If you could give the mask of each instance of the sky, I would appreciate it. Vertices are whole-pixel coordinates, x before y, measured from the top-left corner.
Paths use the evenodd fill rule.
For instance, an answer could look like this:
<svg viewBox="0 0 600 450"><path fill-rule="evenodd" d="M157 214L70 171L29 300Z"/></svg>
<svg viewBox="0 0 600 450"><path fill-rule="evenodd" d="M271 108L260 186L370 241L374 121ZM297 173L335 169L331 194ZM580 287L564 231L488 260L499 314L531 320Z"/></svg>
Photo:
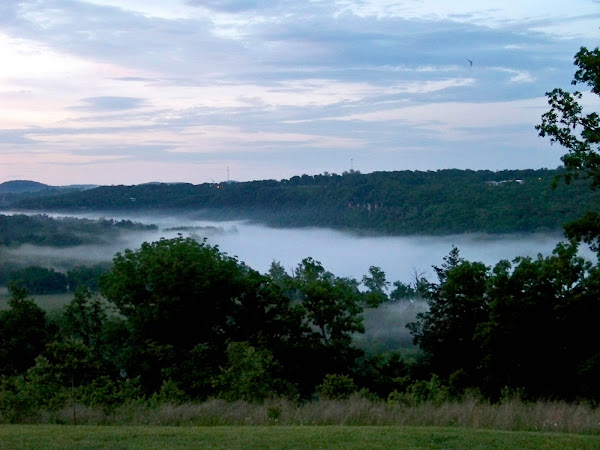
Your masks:
<svg viewBox="0 0 600 450"><path fill-rule="evenodd" d="M568 89L575 70L572 58L581 46L596 48L600 35L600 0L583 0L323 0L1 0L0 13L0 182L25 178L54 185L81 184L135 184L158 181L199 183L229 180L281 179L303 174L404 170L556 168L565 150L537 136L534 127L548 108L545 93L556 87ZM600 110L600 102L590 95L584 97L585 111Z"/></svg>

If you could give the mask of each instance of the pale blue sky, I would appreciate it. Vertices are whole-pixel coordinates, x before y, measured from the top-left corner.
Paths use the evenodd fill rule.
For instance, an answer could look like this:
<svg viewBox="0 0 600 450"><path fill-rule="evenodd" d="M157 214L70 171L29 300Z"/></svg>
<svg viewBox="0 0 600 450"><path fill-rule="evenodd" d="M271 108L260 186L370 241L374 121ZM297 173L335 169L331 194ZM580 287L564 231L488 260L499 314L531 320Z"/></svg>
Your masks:
<svg viewBox="0 0 600 450"><path fill-rule="evenodd" d="M153 181L183 181L197 183L227 178L245 180L289 177L301 173L343 172L353 166L360 171L457 168L486 169L557 167L562 150L537 137L534 126L547 108L544 93L555 87L568 88L574 71L573 56L581 46L596 47L600 33L600 2L592 0L549 1L337 0L169 0L2 0L0 15L0 180L29 179L52 184L132 184ZM586 96L586 107L599 110L600 102Z"/></svg>

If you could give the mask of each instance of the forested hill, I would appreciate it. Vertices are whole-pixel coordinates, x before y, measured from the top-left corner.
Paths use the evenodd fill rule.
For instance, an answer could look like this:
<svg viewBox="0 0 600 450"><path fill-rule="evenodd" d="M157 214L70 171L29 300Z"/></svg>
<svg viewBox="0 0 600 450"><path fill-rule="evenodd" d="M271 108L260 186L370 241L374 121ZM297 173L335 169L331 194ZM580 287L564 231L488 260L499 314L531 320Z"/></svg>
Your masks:
<svg viewBox="0 0 600 450"><path fill-rule="evenodd" d="M14 180L0 183L0 194L9 193L14 193L33 192L40 191L51 188L51 186L41 183L32 181L24 180Z"/></svg>
<svg viewBox="0 0 600 450"><path fill-rule="evenodd" d="M93 188L98 186L90 185L79 185L57 186L52 186L34 181L24 180L14 180L0 183L0 208L6 208L25 198L35 198L63 194L68 192L79 191Z"/></svg>
<svg viewBox="0 0 600 450"><path fill-rule="evenodd" d="M483 171L458 170L377 172L368 174L352 173L295 176L288 180L277 181L271 180L239 183L173 184L151 184L132 186L109 186L48 197L23 199L13 204L11 208L60 211L95 210L141 211L174 209L196 211L211 219L251 219L273 226L319 226L360 231L399 234L447 234L471 232L504 233L558 230L566 222L580 216L585 210L596 209L598 194L589 190L585 180L567 186L560 182L555 190L550 187L559 171L542 169L537 170Z"/></svg>

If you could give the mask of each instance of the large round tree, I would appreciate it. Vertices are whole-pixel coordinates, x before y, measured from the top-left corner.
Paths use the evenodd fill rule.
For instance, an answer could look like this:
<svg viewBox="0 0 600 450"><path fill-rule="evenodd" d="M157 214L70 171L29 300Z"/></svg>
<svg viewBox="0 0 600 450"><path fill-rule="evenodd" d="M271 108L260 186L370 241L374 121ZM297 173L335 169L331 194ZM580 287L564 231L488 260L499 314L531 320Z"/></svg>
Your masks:
<svg viewBox="0 0 600 450"><path fill-rule="evenodd" d="M165 379L185 380L192 376L208 388L211 376L215 374L223 358L227 340L236 326L236 311L246 297L253 297L256 284L252 281L261 276L235 259L219 251L218 247L200 243L190 238L177 237L144 244L136 251L127 250L115 256L112 270L101 281L101 293L117 307L118 311L125 321L127 332L122 357L122 366L130 376L140 375L145 386L151 390L156 389Z"/></svg>

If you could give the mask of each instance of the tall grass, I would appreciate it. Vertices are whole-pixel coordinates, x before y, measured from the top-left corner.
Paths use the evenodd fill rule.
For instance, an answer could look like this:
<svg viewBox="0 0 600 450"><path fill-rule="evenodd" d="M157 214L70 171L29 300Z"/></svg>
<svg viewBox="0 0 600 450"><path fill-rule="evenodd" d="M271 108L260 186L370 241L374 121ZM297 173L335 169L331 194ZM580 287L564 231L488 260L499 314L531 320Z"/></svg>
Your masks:
<svg viewBox="0 0 600 450"><path fill-rule="evenodd" d="M164 404L131 403L109 411L76 405L77 424L136 425L191 425L206 426L229 425L390 425L413 426L453 426L466 428L523 431L547 431L600 434L600 412L588 405L559 402L524 402L520 400L510 400L494 405L476 398L467 398L460 401L440 403L427 402L412 406L392 404L382 401L374 401L356 396L347 400L327 400L298 405L290 401L278 399L267 401L263 404L252 404L239 401L230 403L216 399L197 404ZM72 405L55 412L38 415L32 422L39 423L73 423L73 409Z"/></svg>

